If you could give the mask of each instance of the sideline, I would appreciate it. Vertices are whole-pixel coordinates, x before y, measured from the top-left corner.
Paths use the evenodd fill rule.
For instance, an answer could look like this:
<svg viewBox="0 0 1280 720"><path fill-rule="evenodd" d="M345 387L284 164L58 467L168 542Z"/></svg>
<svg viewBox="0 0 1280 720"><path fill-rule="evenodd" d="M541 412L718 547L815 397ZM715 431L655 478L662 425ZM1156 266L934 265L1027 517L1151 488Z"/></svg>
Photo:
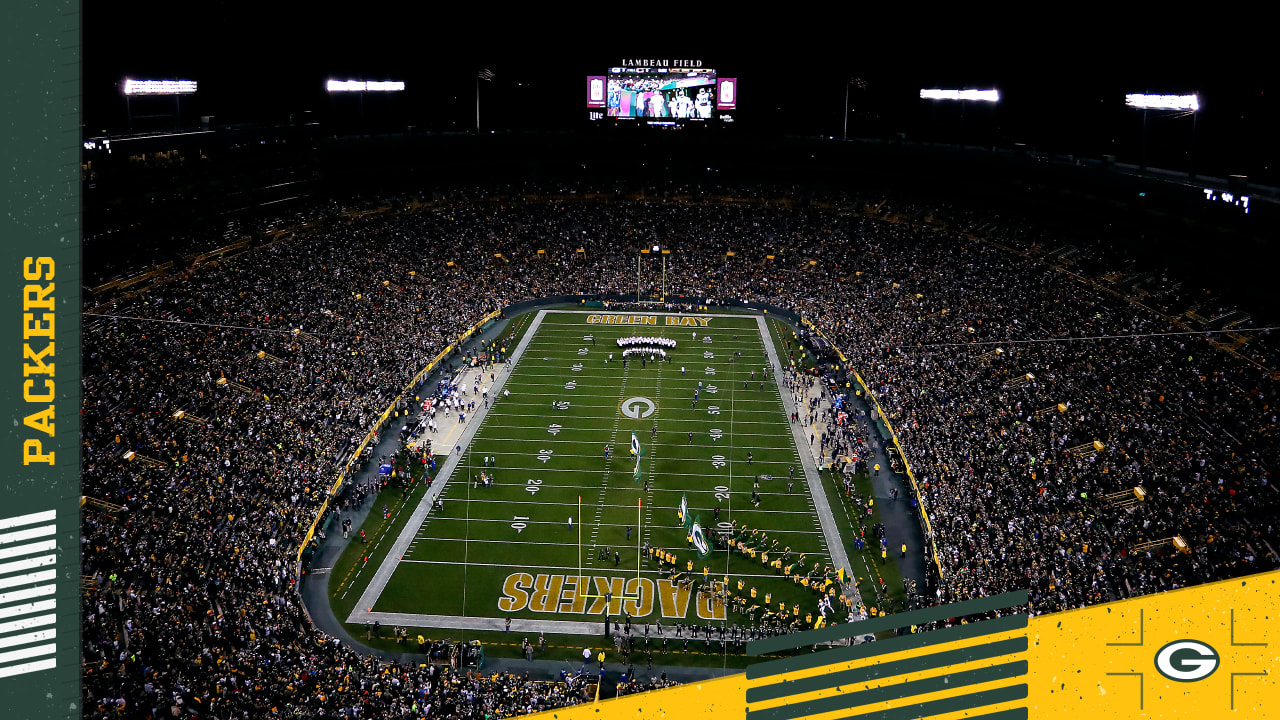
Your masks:
<svg viewBox="0 0 1280 720"><path fill-rule="evenodd" d="M402 557L406 554L426 519L433 505L462 459L463 452L449 454L433 482L404 526L401 532L345 622L350 623L370 622L377 619L371 612ZM477 411L457 444L465 449L471 442L489 411L494 407L507 379L515 370L531 340L535 335L548 310L540 310L510 357L508 367L505 372L496 378L492 389L493 399L489 407Z"/></svg>

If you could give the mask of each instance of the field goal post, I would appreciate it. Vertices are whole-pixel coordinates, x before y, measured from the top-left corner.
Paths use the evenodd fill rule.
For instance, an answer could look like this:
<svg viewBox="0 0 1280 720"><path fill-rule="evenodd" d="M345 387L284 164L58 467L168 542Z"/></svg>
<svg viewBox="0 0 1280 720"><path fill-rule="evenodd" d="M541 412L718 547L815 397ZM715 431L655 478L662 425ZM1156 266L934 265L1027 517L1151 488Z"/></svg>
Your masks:
<svg viewBox="0 0 1280 720"><path fill-rule="evenodd" d="M663 248L659 245L653 245L652 248L642 248L637 256L637 272L636 303L641 304L661 305L665 303L666 293L666 282L665 282L667 258L671 253L670 248ZM650 254L659 254L662 259L661 278L659 286L660 290L660 298L656 300L651 298L645 300L643 296L642 265L643 256Z"/></svg>

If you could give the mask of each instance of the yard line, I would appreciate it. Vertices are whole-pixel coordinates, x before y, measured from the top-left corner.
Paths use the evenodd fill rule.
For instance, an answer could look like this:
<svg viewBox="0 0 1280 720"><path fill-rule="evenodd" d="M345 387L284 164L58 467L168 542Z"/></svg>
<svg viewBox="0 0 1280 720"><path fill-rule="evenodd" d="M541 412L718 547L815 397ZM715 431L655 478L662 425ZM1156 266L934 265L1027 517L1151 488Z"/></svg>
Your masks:
<svg viewBox="0 0 1280 720"><path fill-rule="evenodd" d="M542 565L507 563L471 563L477 567L486 567L509 568L519 570L531 568L536 569L573 571L577 571L578 567L570 567L551 565ZM457 566L463 564L455 561L419 560L404 559L400 562L406 563L436 565ZM783 576L772 574L735 574L734 577L784 579ZM634 570L628 570L624 571L610 567L597 572L602 573L606 572L616 575L633 576ZM664 577L671 575L668 570L641 570L641 574L656 575ZM819 557L819 554L806 554L806 557Z"/></svg>
<svg viewBox="0 0 1280 720"><path fill-rule="evenodd" d="M495 523L511 523L511 518L465 518L461 517L455 518L440 516L436 516L436 523L449 522L460 522L475 523L480 522ZM771 529L757 526L752 527L766 533L813 535L821 535L821 532L805 530ZM555 521L538 521L530 520L524 522L528 525L547 525L564 526L565 522ZM620 528L629 527L627 523L602 523L597 527L615 527ZM521 541L517 539L508 542L517 543ZM741 512L755 512L749 510ZM760 512L770 512L761 510Z"/></svg>
<svg viewBox="0 0 1280 720"><path fill-rule="evenodd" d="M547 430L546 426L527 426L495 424L495 428L506 430ZM754 437L778 437L778 433L745 433L739 432L738 435ZM532 440L528 438L494 438L485 436L476 440ZM665 434L680 437L683 433L659 430L659 437ZM786 442L783 446L772 449L794 450L794 445ZM562 427L562 430L590 431L594 428L582 428ZM560 440L552 438L545 442L582 442L570 440Z"/></svg>
<svg viewBox="0 0 1280 720"><path fill-rule="evenodd" d="M537 414L504 413L504 417L534 417L538 418L557 417L563 417L565 411L558 411L558 415ZM701 423L705 424L707 420L670 418L663 421L669 423ZM777 426L777 422L755 421L736 421L744 424ZM749 412L768 412L766 411L746 411Z"/></svg>
<svg viewBox="0 0 1280 720"><path fill-rule="evenodd" d="M535 500L484 500L473 498L462 500L455 500L454 503L491 503L509 506L518 505L561 506L576 507L577 503L571 502L546 502ZM812 512L788 510L771 510L759 510L759 512L786 514L795 514L811 516ZM648 505L648 509L669 510L674 511L679 509L678 505L669 506L659 505ZM635 505L627 504L620 505L610 504L602 504L597 507L608 508L619 508L632 509ZM786 496L786 493L759 493L763 496L767 495ZM689 492L687 489L679 492ZM583 487L581 486L567 486L569 487ZM557 486L557 488L566 486Z"/></svg>
<svg viewBox="0 0 1280 720"><path fill-rule="evenodd" d="M554 438L549 439L527 438L484 437L473 440L473 445L483 442L528 442L537 444L550 443L564 443L581 445L585 441L579 440L562 439ZM787 445L777 446L762 445L753 447L757 450L763 449L778 450L787 450L791 448ZM702 447L713 448L722 446L716 444L708 445L697 444L691 445L686 444L681 447ZM750 434L756 437L776 437L776 435L756 434ZM677 437L680 433L665 433ZM575 456L579 457L593 457L591 456ZM565 430L574 428L561 428Z"/></svg>
<svg viewBox="0 0 1280 720"><path fill-rule="evenodd" d="M597 470L564 468L560 469L552 468L540 468L535 470L528 470L529 473L562 472L595 474ZM666 471L652 473L656 477L694 477L705 478L707 473L681 473ZM599 486L558 486L557 487L583 487L589 489L595 489ZM701 490L693 489L689 492L701 492ZM781 479L781 476L776 476L775 479ZM757 473L753 473L749 476L753 477ZM503 483L507 485L511 485L511 483ZM521 470L519 469L513 469L512 471ZM658 488L660 491L664 488Z"/></svg>

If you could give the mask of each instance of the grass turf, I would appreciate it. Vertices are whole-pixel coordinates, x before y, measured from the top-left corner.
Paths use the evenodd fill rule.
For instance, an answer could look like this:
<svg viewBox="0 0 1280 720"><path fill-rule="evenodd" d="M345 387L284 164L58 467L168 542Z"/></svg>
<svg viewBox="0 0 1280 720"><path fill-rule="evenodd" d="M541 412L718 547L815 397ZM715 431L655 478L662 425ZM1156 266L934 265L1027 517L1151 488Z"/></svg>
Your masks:
<svg viewBox="0 0 1280 720"><path fill-rule="evenodd" d="M496 401L445 491L445 511L432 511L375 605L377 611L601 622L605 610L616 617L623 608L617 596L606 606L600 598L576 608L571 601L557 604L555 581L538 578L552 597L547 607L571 612L536 612L526 602L511 612L498 607L511 574L568 576L596 577L615 592L638 575L653 581L666 575L636 549L643 540L674 553L682 571L692 559L696 579L729 577L731 586L757 587L758 605L768 592L772 608L800 606L800 617L815 611L817 596L755 561L718 549L703 561L689 550L675 509L686 496L692 513L710 530L732 522L765 531L792 550L792 560L804 552L807 565L830 562L805 482L787 491L788 468L800 465L774 378L762 378L767 361L755 317L712 317L706 327L590 325L586 315L549 313L506 385L512 396ZM425 488L418 482L402 506L398 489L383 493L374 508L390 507L390 519L377 512L365 523L370 545L351 545L333 570L342 580L330 590L336 615L345 618ZM671 362L645 363L633 359L623 368L615 338L643 334L676 338ZM516 633L413 628L433 638L481 639L502 655L519 653ZM583 636L548 634L550 656L579 657ZM631 479L634 461L626 450L633 431L645 448L643 475L650 480L648 490ZM655 414L636 419L623 416L619 404L629 397L646 397L657 405ZM824 473L824 483L851 559L855 556L836 490ZM724 665L719 653L658 657L654 662ZM629 607L637 624L664 615L661 601L649 607ZM668 609L700 625L694 597L682 607L678 596ZM763 473L775 479L761 481L762 507L751 506L753 481ZM472 484L482 471L497 479L489 490ZM886 581L901 594L901 578L886 568ZM749 618L727 611L727 622L746 623ZM699 380L705 385L695 408L691 401ZM602 546L619 554L599 560ZM484 468L485 455L496 457L495 467ZM353 635L363 638L364 628L348 626ZM513 321L521 335L530 322ZM608 461L602 452L606 443L614 450Z"/></svg>

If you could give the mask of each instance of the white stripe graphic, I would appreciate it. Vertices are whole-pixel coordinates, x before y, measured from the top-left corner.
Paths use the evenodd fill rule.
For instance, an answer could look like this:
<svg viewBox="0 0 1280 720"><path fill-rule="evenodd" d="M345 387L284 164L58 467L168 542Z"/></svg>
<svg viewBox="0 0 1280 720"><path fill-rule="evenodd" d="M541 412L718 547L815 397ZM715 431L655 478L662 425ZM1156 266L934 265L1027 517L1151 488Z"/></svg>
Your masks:
<svg viewBox="0 0 1280 720"><path fill-rule="evenodd" d="M10 587L47 581L56 580L56 570L47 570L12 577L0 578L0 588ZM4 632L1 628L0 632Z"/></svg>
<svg viewBox="0 0 1280 720"><path fill-rule="evenodd" d="M51 535L55 534L55 526L51 525L8 533L0 534L0 544L6 544L36 537Z"/></svg>
<svg viewBox="0 0 1280 720"><path fill-rule="evenodd" d="M35 642L40 642L54 639L56 636L56 629L52 628L8 637L0 637L0 648L27 644Z"/></svg>
<svg viewBox="0 0 1280 720"><path fill-rule="evenodd" d="M56 555L44 555L14 562L0 564L0 575L4 575L34 568L56 564Z"/></svg>
<svg viewBox="0 0 1280 720"><path fill-rule="evenodd" d="M56 510L45 511L11 518L0 519L0 530L6 529L19 526L55 520L56 515Z"/></svg>
<svg viewBox="0 0 1280 720"><path fill-rule="evenodd" d="M56 540L46 540L44 541L6 548L0 548L0 559L5 559L22 555L45 551L50 551L56 548Z"/></svg>
<svg viewBox="0 0 1280 720"><path fill-rule="evenodd" d="M56 667L56 659L52 658L48 658L34 662L5 667L0 667L0 678L29 673L50 669Z"/></svg>
<svg viewBox="0 0 1280 720"><path fill-rule="evenodd" d="M11 607L0 608L0 618L12 617L55 609L56 605L56 600L44 600Z"/></svg>

